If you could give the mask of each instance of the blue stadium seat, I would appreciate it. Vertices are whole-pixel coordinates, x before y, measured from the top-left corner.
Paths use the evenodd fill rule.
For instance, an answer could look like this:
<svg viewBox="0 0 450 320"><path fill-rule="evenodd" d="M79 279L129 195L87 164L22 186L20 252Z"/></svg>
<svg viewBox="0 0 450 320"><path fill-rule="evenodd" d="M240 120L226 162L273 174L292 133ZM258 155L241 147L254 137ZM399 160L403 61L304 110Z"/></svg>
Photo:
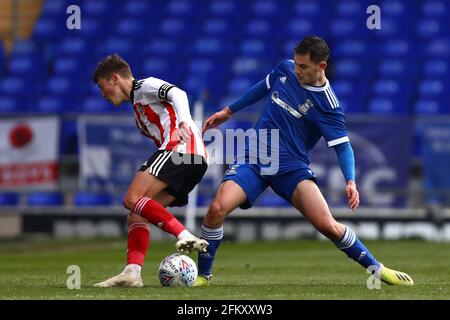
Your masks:
<svg viewBox="0 0 450 320"><path fill-rule="evenodd" d="M443 37L441 38L435 38L426 43L422 46L422 50L426 57L431 58L446 58L450 57L450 41L447 37Z"/></svg>
<svg viewBox="0 0 450 320"><path fill-rule="evenodd" d="M376 81L375 82L373 88L374 89L374 93L378 96L391 97L395 97L403 95L404 91L403 89L402 91L402 82L394 80L388 79L381 79Z"/></svg>
<svg viewBox="0 0 450 320"><path fill-rule="evenodd" d="M132 38L141 38L149 36L152 32L154 28L146 19L125 18L118 21L115 34L119 35L123 37Z"/></svg>
<svg viewBox="0 0 450 320"><path fill-rule="evenodd" d="M421 7L420 11L424 16L432 18L438 18L447 19L450 13L450 6L447 1L443 0L432 0L430 1L425 1L420 3Z"/></svg>
<svg viewBox="0 0 450 320"><path fill-rule="evenodd" d="M89 17L96 18L106 17L111 14L114 10L115 5L118 5L112 1L103 0L89 1L89 0L83 2L80 7L82 8L82 14L85 15Z"/></svg>
<svg viewBox="0 0 450 320"><path fill-rule="evenodd" d="M103 193L93 193L81 191L75 194L74 199L74 205L78 207L101 206L109 206L113 204L113 198L111 194Z"/></svg>
<svg viewBox="0 0 450 320"><path fill-rule="evenodd" d="M73 56L77 58L83 55L91 54L92 50L92 47L88 40L83 38L77 37L72 37L63 39L59 45L58 53L62 56Z"/></svg>
<svg viewBox="0 0 450 320"><path fill-rule="evenodd" d="M206 20L203 25L203 33L208 36L215 37L227 37L228 39L236 34L232 31L236 31L231 28L233 26L226 19L212 18L213 19Z"/></svg>
<svg viewBox="0 0 450 320"><path fill-rule="evenodd" d="M247 38L248 39L244 39L240 42L240 46L239 51L241 56L244 57L252 58L266 56L271 56L275 54L276 53L271 50L269 43L261 39L257 39Z"/></svg>
<svg viewBox="0 0 450 320"><path fill-rule="evenodd" d="M254 19L249 21L248 21L244 27L245 32L247 36L254 37L264 37L273 36L273 35L270 22L264 19Z"/></svg>
<svg viewBox="0 0 450 320"><path fill-rule="evenodd" d="M80 36L84 38L97 40L100 39L104 39L109 33L110 28L107 22L108 20L102 21L94 17L84 17L82 20L82 26L80 30L77 30L77 32Z"/></svg>
<svg viewBox="0 0 450 320"><path fill-rule="evenodd" d="M85 70L85 65L84 65L82 60L78 58L78 59L74 56L70 56L72 57L62 57L55 59L54 63L53 64L53 70L55 75L67 76L78 75L82 74Z"/></svg>
<svg viewBox="0 0 450 320"><path fill-rule="evenodd" d="M413 43L403 38L393 38L388 40L387 40L380 45L376 46L378 52L377 52L379 56L388 57L396 57L400 58L405 57L411 57L412 55L417 53L414 47Z"/></svg>
<svg viewBox="0 0 450 320"><path fill-rule="evenodd" d="M246 2L229 0L214 0L210 2L208 11L211 16L215 16L224 17L228 19L233 18L237 16L247 16L247 11Z"/></svg>
<svg viewBox="0 0 450 320"><path fill-rule="evenodd" d="M186 48L185 43L176 39L162 37L156 37L151 39L148 43L143 43L140 47L140 51L141 51L140 55L144 58L150 55L154 57L163 58L175 57L178 58L182 55Z"/></svg>
<svg viewBox="0 0 450 320"><path fill-rule="evenodd" d="M279 53L280 59L293 59L294 49L299 42L299 38L298 37L294 37L282 42L279 49L280 52Z"/></svg>
<svg viewBox="0 0 450 320"><path fill-rule="evenodd" d="M228 45L228 43L221 41L214 37L201 37L196 40L193 45L192 55L211 57L221 57L228 56L233 54L234 48Z"/></svg>
<svg viewBox="0 0 450 320"><path fill-rule="evenodd" d="M128 37L119 37L113 36L106 39L105 41L98 44L96 50L96 60L98 60L114 53L117 53L127 60L132 68L134 64L133 62L138 59L139 55L139 51L137 47L135 42L134 42Z"/></svg>
<svg viewBox="0 0 450 320"><path fill-rule="evenodd" d="M90 81L87 87L86 94L86 95L91 96L100 96L101 98L102 94L100 88L91 81Z"/></svg>
<svg viewBox="0 0 450 320"><path fill-rule="evenodd" d="M411 35L409 30L409 26L407 22L402 20L398 18L383 18L381 24L382 22L382 27L373 34L375 37L382 38L391 39L395 37L399 37L404 39L409 37ZM366 30L363 32L367 32L367 28Z"/></svg>
<svg viewBox="0 0 450 320"><path fill-rule="evenodd" d="M389 1L384 0L380 5L380 7L382 11L382 16L386 15L386 17L391 18L402 20L410 17L408 16L414 13L415 13L414 10L413 5L411 5L403 0L387 0Z"/></svg>
<svg viewBox="0 0 450 320"><path fill-rule="evenodd" d="M70 5L68 0L52 0L50 1L44 1L42 8L42 16L47 17L52 17L64 15L66 14L67 7Z"/></svg>
<svg viewBox="0 0 450 320"><path fill-rule="evenodd" d="M389 114L406 115L409 113L408 104L407 102L403 102L399 99L385 98L375 98L370 100L368 105L368 109L369 113L376 114Z"/></svg>
<svg viewBox="0 0 450 320"><path fill-rule="evenodd" d="M362 63L355 59L336 59L336 60L333 65L332 63L333 74L334 74L340 77L352 78L352 79L356 78L360 78L364 73L362 71Z"/></svg>
<svg viewBox="0 0 450 320"><path fill-rule="evenodd" d="M99 94L95 96L88 97L82 102L81 107L78 111L80 112L89 113L105 113L112 112L113 110L113 105L103 98L102 98L100 94Z"/></svg>
<svg viewBox="0 0 450 320"><path fill-rule="evenodd" d="M384 79L376 80L373 85L373 97L369 104L369 111L373 113L388 113L407 114L409 111L409 101L411 97L411 80L407 81L407 79L401 78L396 79Z"/></svg>
<svg viewBox="0 0 450 320"><path fill-rule="evenodd" d="M366 41L361 39L342 39L341 41L337 41L332 48L332 54L333 58L348 57L352 58L357 57L362 57L370 55L369 49L368 45Z"/></svg>
<svg viewBox="0 0 450 320"><path fill-rule="evenodd" d="M296 1L294 5L291 7L293 16L306 17L320 17L321 13L321 9L320 2L319 2L315 0L307 0L299 2Z"/></svg>
<svg viewBox="0 0 450 320"><path fill-rule="evenodd" d="M449 99L431 99L427 98L425 99L421 99L417 100L414 106L414 111L416 115L431 115L450 114L450 103Z"/></svg>
<svg viewBox="0 0 450 320"><path fill-rule="evenodd" d="M272 65L268 60L264 60L255 58L237 57L233 62L231 66L231 73L237 76L241 76L245 75L249 78L251 78L255 81L258 81L266 77L268 73L272 71L272 69L276 67L276 65Z"/></svg>
<svg viewBox="0 0 450 320"><path fill-rule="evenodd" d="M13 56L9 62L9 68L8 66L10 76L17 76L33 78L38 78L42 77L45 73L45 67L43 61L38 56L30 55L19 55L21 56L15 55L17 56Z"/></svg>
<svg viewBox="0 0 450 320"><path fill-rule="evenodd" d="M450 62L444 59L439 60L432 59L427 61L423 64L423 75L427 77L438 77L442 78L446 76L450 70Z"/></svg>
<svg viewBox="0 0 450 320"><path fill-rule="evenodd" d="M423 19L425 20L418 21L417 26L416 32L419 37L428 38L441 37L445 37L446 33L447 31L448 33L448 27L446 31L445 28L442 23L435 19Z"/></svg>
<svg viewBox="0 0 450 320"><path fill-rule="evenodd" d="M18 193L12 192L0 192L0 206L15 206L19 205L20 199L20 197Z"/></svg>
<svg viewBox="0 0 450 320"><path fill-rule="evenodd" d="M329 28L329 32L333 38L347 39L345 38L355 39L353 38L363 37L367 33L367 29L361 27L361 19L347 18L335 18L330 24Z"/></svg>
<svg viewBox="0 0 450 320"><path fill-rule="evenodd" d="M360 82L353 79L340 78L338 79L334 79L331 82L332 87L338 99L341 106L346 113L365 113L365 107L363 101L367 91L365 86L360 86Z"/></svg>
<svg viewBox="0 0 450 320"><path fill-rule="evenodd" d="M19 55L21 56L37 54L40 49L40 45L36 41L30 40L19 40L15 42L13 47L13 51L12 51L14 55Z"/></svg>
<svg viewBox="0 0 450 320"><path fill-rule="evenodd" d="M182 39L188 36L192 36L192 34L195 34L195 30L194 26L190 25L185 21L179 18L167 17L166 19L162 20L159 25L159 34L162 36L168 36L177 38Z"/></svg>
<svg viewBox="0 0 450 320"><path fill-rule="evenodd" d="M190 94L197 94L201 92L202 90L206 90L208 85L207 81L204 77L195 75L189 75L184 81L182 86L185 91Z"/></svg>
<svg viewBox="0 0 450 320"><path fill-rule="evenodd" d="M252 86L256 83L250 78L244 77L238 77L230 80L228 83L227 90L228 88L228 94L233 96L236 95L241 95Z"/></svg>
<svg viewBox="0 0 450 320"><path fill-rule="evenodd" d="M176 84L179 80L181 74L182 74L183 70L182 66L178 66L174 69L172 61L162 58L158 58L148 57L140 62L139 68L141 72L147 76L151 76L162 79L169 82Z"/></svg>
<svg viewBox="0 0 450 320"><path fill-rule="evenodd" d="M0 113L13 113L26 111L24 109L23 101L21 104L20 97L9 96L1 94L0 95Z"/></svg>
<svg viewBox="0 0 450 320"><path fill-rule="evenodd" d="M251 12L255 17L265 19L270 19L274 17L279 16L283 17L284 15L282 13L282 8L278 2L273 0L260 0L252 3L251 8ZM278 13L275 16L274 13Z"/></svg>
<svg viewBox="0 0 450 320"><path fill-rule="evenodd" d="M64 204L63 197L61 193L57 192L44 192L40 191L42 192L33 192L28 194L27 197L27 205L32 207L51 206L60 206Z"/></svg>
<svg viewBox="0 0 450 320"><path fill-rule="evenodd" d="M20 77L6 77L1 80L0 81L0 96L11 96L20 97L24 98L24 93L30 93L31 95L30 89L30 85L24 78Z"/></svg>
<svg viewBox="0 0 450 320"><path fill-rule="evenodd" d="M314 29L314 25L312 21L307 19L303 19L293 18L287 23L286 28L286 32L289 37L294 38L300 39L306 35L311 34L312 34Z"/></svg>
<svg viewBox="0 0 450 320"><path fill-rule="evenodd" d="M78 82L71 78L66 76L54 76L47 79L46 83L46 87L45 91L47 94L61 97L65 97L67 99L71 99L78 98L80 94L87 84Z"/></svg>
<svg viewBox="0 0 450 320"><path fill-rule="evenodd" d="M65 26L65 21L58 19L44 18L40 18L36 23L33 30L33 38L42 41L54 41L59 38L65 33L67 32L67 28ZM64 17L66 16L61 16Z"/></svg>
<svg viewBox="0 0 450 320"><path fill-rule="evenodd" d="M205 8L204 4L196 1L184 0L171 0L167 5L166 10L166 14L170 16L183 17L200 17L205 16Z"/></svg>
<svg viewBox="0 0 450 320"><path fill-rule="evenodd" d="M398 59L386 59L381 62L378 69L379 76L380 78L391 77L414 77L416 74L416 67L412 62Z"/></svg>
<svg viewBox="0 0 450 320"><path fill-rule="evenodd" d="M345 0L347 1L343 1L337 2L335 8L337 16L341 17L352 18L356 18L360 17L361 13L366 11L367 6L363 7L363 5L361 1L353 0Z"/></svg>
<svg viewBox="0 0 450 320"><path fill-rule="evenodd" d="M448 94L448 86L446 85L447 81L442 80L438 80L434 78L429 78L431 79L423 79L419 84L418 92L422 98L439 99L446 97Z"/></svg>
<svg viewBox="0 0 450 320"><path fill-rule="evenodd" d="M125 3L124 11L124 15L129 17L138 18L142 18L146 19L151 12L152 18L159 17L162 13L162 8L157 2L142 0L138 0L136 1L130 1Z"/></svg>
<svg viewBox="0 0 450 320"><path fill-rule="evenodd" d="M36 104L30 107L31 111L46 113L63 113L63 112L67 113L72 111L70 106L72 103L71 101L67 101L64 97L50 96L43 96L38 99Z"/></svg>

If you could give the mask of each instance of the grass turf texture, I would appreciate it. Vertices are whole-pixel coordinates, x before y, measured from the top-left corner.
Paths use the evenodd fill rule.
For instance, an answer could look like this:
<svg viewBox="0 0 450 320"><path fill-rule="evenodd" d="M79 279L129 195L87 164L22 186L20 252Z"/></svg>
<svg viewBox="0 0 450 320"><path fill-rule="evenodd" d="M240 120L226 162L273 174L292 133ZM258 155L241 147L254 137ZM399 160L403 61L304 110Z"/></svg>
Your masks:
<svg viewBox="0 0 450 320"><path fill-rule="evenodd" d="M208 288L169 288L160 286L157 275L159 263L166 255L175 252L174 242L151 242L143 271L144 288L93 288L93 284L117 274L122 271L125 261L126 239L97 240L0 242L0 299L174 299L232 300L247 299L380 299L450 299L450 280L448 273L450 262L450 243L430 243L419 241L388 241L382 242L366 241L366 245L386 266L409 273L415 281L415 287L395 287L382 284L380 289L369 290L365 285L370 274L327 241L285 241L246 243L223 242L215 263L213 285ZM81 270L81 290L69 290L66 286L67 275L66 270L69 265L78 265ZM191 254L192 258L196 261L196 254Z"/></svg>

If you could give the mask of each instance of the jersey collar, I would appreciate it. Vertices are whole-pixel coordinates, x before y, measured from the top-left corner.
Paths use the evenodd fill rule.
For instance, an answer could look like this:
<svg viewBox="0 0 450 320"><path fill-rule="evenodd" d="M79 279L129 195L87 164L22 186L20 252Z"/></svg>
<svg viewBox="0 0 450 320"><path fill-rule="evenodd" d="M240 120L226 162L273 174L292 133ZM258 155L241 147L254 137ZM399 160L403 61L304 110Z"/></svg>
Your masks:
<svg viewBox="0 0 450 320"><path fill-rule="evenodd" d="M324 85L320 86L310 86L305 84L301 84L302 87L306 89L311 91L318 92L325 91L329 86L329 82L327 78L326 81Z"/></svg>
<svg viewBox="0 0 450 320"><path fill-rule="evenodd" d="M134 90L135 90L138 83L139 82L135 79L133 79L132 83L132 87L130 93L130 100L133 105L134 103Z"/></svg>

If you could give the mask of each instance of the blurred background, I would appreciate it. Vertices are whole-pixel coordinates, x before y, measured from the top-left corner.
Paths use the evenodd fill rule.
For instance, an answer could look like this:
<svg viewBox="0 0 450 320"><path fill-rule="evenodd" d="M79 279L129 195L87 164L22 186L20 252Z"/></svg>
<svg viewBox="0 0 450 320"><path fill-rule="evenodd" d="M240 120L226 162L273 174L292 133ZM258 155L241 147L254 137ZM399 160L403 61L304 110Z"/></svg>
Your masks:
<svg viewBox="0 0 450 320"><path fill-rule="evenodd" d="M393 0L387 1L345 0L129 0L125 1L111 0L0 0L0 238L35 236L77 238L126 236L126 211L121 205L123 194L136 170L156 150L151 141L140 135L134 123L131 104L116 108L104 100L91 78L96 62L107 54L118 53L128 61L136 78L157 77L177 85L188 93L193 115L200 121L234 100L253 84L262 79L282 60L293 57L293 47L306 35L315 34L324 38L332 48L327 75L346 114L357 165L357 182L361 195L361 207L355 215L346 206L343 178L334 152L321 139L311 156L312 166L336 219L352 226L362 238L377 239L419 238L436 241L450 241L450 102L448 81L444 81L450 67L450 0ZM239 240L321 238L302 216L268 189L251 210L233 212L225 228L225 238ZM212 165L192 197L190 208L175 208L171 211L196 231L219 184L226 165ZM220 129L251 128L261 112L264 101L241 111ZM374 3L381 9L381 29L369 29L366 24L371 14L365 10ZM77 10L67 9L71 4L79 7L79 28L69 29ZM165 239L166 235L153 229L152 239Z"/></svg>

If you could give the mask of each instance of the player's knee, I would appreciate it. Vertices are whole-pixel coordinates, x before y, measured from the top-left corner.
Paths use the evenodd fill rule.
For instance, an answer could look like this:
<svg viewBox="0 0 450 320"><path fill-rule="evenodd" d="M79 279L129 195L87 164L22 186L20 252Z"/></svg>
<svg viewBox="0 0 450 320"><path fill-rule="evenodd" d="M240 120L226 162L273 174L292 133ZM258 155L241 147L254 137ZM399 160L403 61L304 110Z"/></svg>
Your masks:
<svg viewBox="0 0 450 320"><path fill-rule="evenodd" d="M141 198L128 193L124 196L123 203L124 207L128 209L129 210L133 210L133 209L135 205L138 201Z"/></svg>
<svg viewBox="0 0 450 320"><path fill-rule="evenodd" d="M216 200L214 200L211 204L208 211L208 215L215 220L224 220L227 214L225 208L220 201Z"/></svg>

